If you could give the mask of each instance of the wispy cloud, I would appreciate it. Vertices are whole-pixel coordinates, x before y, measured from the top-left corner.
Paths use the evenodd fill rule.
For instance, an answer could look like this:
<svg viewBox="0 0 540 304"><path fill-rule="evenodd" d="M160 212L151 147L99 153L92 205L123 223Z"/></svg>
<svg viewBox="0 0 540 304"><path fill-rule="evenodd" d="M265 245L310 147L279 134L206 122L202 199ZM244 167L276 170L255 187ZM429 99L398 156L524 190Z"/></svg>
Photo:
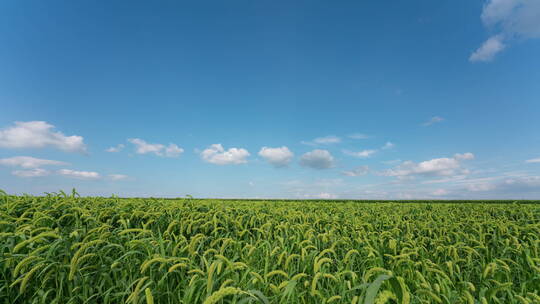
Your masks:
<svg viewBox="0 0 540 304"><path fill-rule="evenodd" d="M386 150L391 149L395 147L395 144L391 142L386 142L385 145L382 146L381 149Z"/></svg>
<svg viewBox="0 0 540 304"><path fill-rule="evenodd" d="M369 172L369 167L367 166L360 166L351 170L343 171L342 172L343 175L353 177L365 175Z"/></svg>
<svg viewBox="0 0 540 304"><path fill-rule="evenodd" d="M6 158L0 159L0 165L11 166L15 166L20 167L25 169L36 168L44 166L59 165L67 165L68 163L60 161L52 160L42 159L26 156L15 156L17 157Z"/></svg>
<svg viewBox="0 0 540 304"><path fill-rule="evenodd" d="M177 157L181 155L185 150L181 148L175 144L171 143L167 146L161 144L157 144L148 143L142 139L136 138L131 138L127 140L136 146L136 154L154 154L158 156L171 157Z"/></svg>
<svg viewBox="0 0 540 304"><path fill-rule="evenodd" d="M401 178L411 177L416 175L423 176L450 176L467 174L469 170L462 168L461 162L465 160L470 160L474 158L473 153L465 153L463 154L457 154L451 158L437 158L417 163L410 161L406 161L394 168L381 172L380 175Z"/></svg>
<svg viewBox="0 0 540 304"><path fill-rule="evenodd" d="M354 139L367 139L371 137L367 135L362 133L356 133L348 135L349 138Z"/></svg>
<svg viewBox="0 0 540 304"><path fill-rule="evenodd" d="M331 135L327 136L321 137L316 138L311 141L303 141L300 143L307 145L313 145L311 146L318 145L323 145L336 144L341 142L341 138L337 136Z"/></svg>
<svg viewBox="0 0 540 304"><path fill-rule="evenodd" d="M444 118L438 116L434 116L427 121L422 124L424 126L430 126L434 124L439 123L445 120Z"/></svg>
<svg viewBox="0 0 540 304"><path fill-rule="evenodd" d="M484 6L481 16L481 19L485 27L496 32L495 34L488 38L478 49L473 52L469 58L470 62L488 62L494 59L496 55L505 49L506 45L517 39L525 39L540 38L540 1L536 0L489 0Z"/></svg>
<svg viewBox="0 0 540 304"><path fill-rule="evenodd" d="M50 174L50 171L40 168L33 168L35 169L25 170L18 170L12 171L12 175L23 178L42 177Z"/></svg>
<svg viewBox="0 0 540 304"><path fill-rule="evenodd" d="M116 146L110 147L105 150L107 152L116 153L121 151L126 146L123 144L119 144Z"/></svg>
<svg viewBox="0 0 540 304"><path fill-rule="evenodd" d="M531 159L524 161L527 163L540 163L540 158L534 158L536 159Z"/></svg>
<svg viewBox="0 0 540 304"><path fill-rule="evenodd" d="M129 177L128 175L120 174L112 174L108 175L109 179L113 181L117 181L124 180L128 179Z"/></svg>
<svg viewBox="0 0 540 304"><path fill-rule="evenodd" d="M357 151L343 150L343 153L350 156L361 158L367 158L371 156L377 152L377 150L373 150L367 149L365 150Z"/></svg>
<svg viewBox="0 0 540 304"><path fill-rule="evenodd" d="M62 169L57 171L58 174L67 177L78 179L93 180L100 179L101 177L99 173L90 171L79 171L67 169Z"/></svg>

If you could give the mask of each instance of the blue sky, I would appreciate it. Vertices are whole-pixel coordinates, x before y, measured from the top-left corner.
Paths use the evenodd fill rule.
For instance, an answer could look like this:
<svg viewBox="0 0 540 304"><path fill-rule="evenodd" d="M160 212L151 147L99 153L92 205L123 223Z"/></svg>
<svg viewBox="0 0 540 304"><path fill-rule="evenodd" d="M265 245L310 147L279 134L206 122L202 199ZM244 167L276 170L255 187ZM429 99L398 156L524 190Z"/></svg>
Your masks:
<svg viewBox="0 0 540 304"><path fill-rule="evenodd" d="M7 1L0 2L0 188L10 193L38 194L75 187L83 195L232 197L267 198L353 198L357 199L462 198L540 198L540 2L534 0L444 1L342 1L338 4L323 1L160 1Z"/></svg>

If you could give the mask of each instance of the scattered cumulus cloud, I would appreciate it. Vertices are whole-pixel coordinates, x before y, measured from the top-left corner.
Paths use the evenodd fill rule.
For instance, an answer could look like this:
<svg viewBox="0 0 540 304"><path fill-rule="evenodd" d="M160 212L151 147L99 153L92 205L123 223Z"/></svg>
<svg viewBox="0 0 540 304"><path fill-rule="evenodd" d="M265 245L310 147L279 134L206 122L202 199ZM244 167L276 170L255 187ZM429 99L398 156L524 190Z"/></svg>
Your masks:
<svg viewBox="0 0 540 304"><path fill-rule="evenodd" d="M0 130L0 148L40 148L51 147L70 152L86 152L86 145L84 144L83 137L75 135L69 136L64 135L62 132L54 131L54 126L44 121L33 121L23 122L17 121L13 126Z"/></svg>
<svg viewBox="0 0 540 304"><path fill-rule="evenodd" d="M434 124L439 123L445 120L444 119L444 118L438 116L434 116L427 121L422 124L424 126L430 126Z"/></svg>
<svg viewBox="0 0 540 304"><path fill-rule="evenodd" d="M126 146L123 144L119 144L116 146L110 147L105 150L106 152L117 153L115 152L119 152Z"/></svg>
<svg viewBox="0 0 540 304"><path fill-rule="evenodd" d="M23 170L18 170L12 171L12 175L23 178L42 177L50 174L50 171L40 168L33 168L35 169Z"/></svg>
<svg viewBox="0 0 540 304"><path fill-rule="evenodd" d="M343 150L343 153L350 156L361 158L367 158L371 156L377 152L377 150L373 150L365 149L367 150L357 151L358 152L347 150Z"/></svg>
<svg viewBox="0 0 540 304"><path fill-rule="evenodd" d="M236 164L240 164L247 163L247 158L251 155L246 149L240 148L232 148L225 150L221 144L212 144L211 146L204 150L200 154L202 159L207 162L214 164L221 165Z"/></svg>
<svg viewBox="0 0 540 304"><path fill-rule="evenodd" d="M481 15L481 19L485 27L495 33L490 37L476 50L469 56L469 61L474 62L488 62L494 59L497 54L504 50L507 44L517 39L527 39L540 38L540 1L536 0L488 0L484 7Z"/></svg>
<svg viewBox="0 0 540 304"><path fill-rule="evenodd" d="M294 154L285 146L276 148L264 147L260 150L258 154L271 164L274 166L279 168L288 166L294 156Z"/></svg>
<svg viewBox="0 0 540 304"><path fill-rule="evenodd" d="M353 177L365 175L369 172L369 167L367 166L360 166L351 170L345 171L342 172L343 175Z"/></svg>
<svg viewBox="0 0 540 304"><path fill-rule="evenodd" d="M301 166L307 167L315 169L326 169L334 167L334 157L326 150L316 149L302 155L300 161Z"/></svg>
<svg viewBox="0 0 540 304"><path fill-rule="evenodd" d="M0 165L19 167L26 169L38 168L44 166L53 165L67 165L67 163L59 161L52 160L42 159L26 156L15 156L17 157L6 158L0 159Z"/></svg>
<svg viewBox="0 0 540 304"><path fill-rule="evenodd" d="M165 157L177 157L185 151L175 144L171 143L167 146L160 144L152 144L138 138L131 138L127 140L136 146L136 154L154 154L158 156Z"/></svg>
<svg viewBox="0 0 540 304"><path fill-rule="evenodd" d="M321 145L336 144L341 142L341 138L336 136L330 135L331 136L320 137L313 139L315 140L309 141L302 141L302 144L311 145Z"/></svg>
<svg viewBox="0 0 540 304"><path fill-rule="evenodd" d="M452 158L438 158L418 163L410 161L406 161L394 168L382 172L381 175L386 176L390 176L400 178L405 178L417 175L424 176L451 176L463 174L468 174L468 170L463 168L462 167L461 161L473 159L474 155L471 153L466 153L462 154L457 154Z"/></svg>
<svg viewBox="0 0 540 304"><path fill-rule="evenodd" d="M101 178L100 174L96 172L86 171L79 171L68 169L62 169L57 171L58 174L62 176L79 179L94 180L99 179Z"/></svg>
<svg viewBox="0 0 540 304"><path fill-rule="evenodd" d="M534 158L536 159L531 159L524 161L527 163L540 163L540 158Z"/></svg>

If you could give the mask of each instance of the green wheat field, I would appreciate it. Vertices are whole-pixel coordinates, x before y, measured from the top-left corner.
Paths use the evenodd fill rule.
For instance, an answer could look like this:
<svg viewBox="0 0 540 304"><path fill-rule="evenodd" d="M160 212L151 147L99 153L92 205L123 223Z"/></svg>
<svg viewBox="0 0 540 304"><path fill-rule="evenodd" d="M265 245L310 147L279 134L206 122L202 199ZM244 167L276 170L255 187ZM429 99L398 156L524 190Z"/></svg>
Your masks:
<svg viewBox="0 0 540 304"><path fill-rule="evenodd" d="M344 201L221 200L81 197L63 192L38 196L22 196L0 195L0 303L149 303L366 303L469 303L540 303L540 203L531 201L440 202L418 201L402 202Z"/></svg>

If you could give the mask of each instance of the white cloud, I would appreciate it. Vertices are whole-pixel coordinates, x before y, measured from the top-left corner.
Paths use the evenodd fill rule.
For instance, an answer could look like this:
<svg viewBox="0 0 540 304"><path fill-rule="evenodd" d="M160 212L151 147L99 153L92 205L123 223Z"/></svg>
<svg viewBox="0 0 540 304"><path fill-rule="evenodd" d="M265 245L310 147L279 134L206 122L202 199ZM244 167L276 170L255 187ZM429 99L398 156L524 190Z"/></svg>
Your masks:
<svg viewBox="0 0 540 304"><path fill-rule="evenodd" d="M491 37L487 40L476 50L472 53L469 59L472 62L488 62L493 60L496 54L502 51L506 46L502 40L502 36L498 35Z"/></svg>
<svg viewBox="0 0 540 304"><path fill-rule="evenodd" d="M14 126L0 130L0 148L35 148L54 147L61 150L71 152L86 152L86 147L83 141L83 137L74 135L70 136L66 136L61 132L53 132L54 126L44 121L30 121L28 122L15 122Z"/></svg>
<svg viewBox="0 0 540 304"><path fill-rule="evenodd" d="M369 171L369 167L367 166L360 166L348 171L343 171L342 174L348 176L354 177L364 175L368 173Z"/></svg>
<svg viewBox="0 0 540 304"><path fill-rule="evenodd" d="M361 158L367 158L371 156L377 152L377 150L364 150L356 152L354 151L344 150L343 153L347 155L356 157Z"/></svg>
<svg viewBox="0 0 540 304"><path fill-rule="evenodd" d="M247 159L245 159L251 155L246 149L240 148L232 148L225 150L221 144L212 144L210 147L202 151L200 155L203 160L207 162L219 165L238 164L247 163Z"/></svg>
<svg viewBox="0 0 540 304"><path fill-rule="evenodd" d="M27 169L33 168L37 168L42 166L51 165L67 165L67 163L59 161L52 160L42 159L26 156L17 156L15 157L0 159L0 165L12 166L16 166Z"/></svg>
<svg viewBox="0 0 540 304"><path fill-rule="evenodd" d="M284 167L288 165L292 159L294 155L285 145L281 147L276 148L262 147L258 154L265 159L271 164L277 167Z"/></svg>
<svg viewBox="0 0 540 304"><path fill-rule="evenodd" d="M110 147L104 151L113 153L120 152L125 146L123 144L118 144L117 146L111 147Z"/></svg>
<svg viewBox="0 0 540 304"><path fill-rule="evenodd" d="M390 142L386 142L384 146L383 146L380 148L384 150L388 149L391 149L395 147L395 144Z"/></svg>
<svg viewBox="0 0 540 304"><path fill-rule="evenodd" d="M158 156L173 157L177 157L185 151L176 145L171 143L167 146L160 144L152 144L138 138L131 138L127 140L136 146L136 154L154 154Z"/></svg>
<svg viewBox="0 0 540 304"><path fill-rule="evenodd" d="M359 133L354 133L356 134L352 134L348 136L349 138L354 139L365 139L369 138L369 136L365 134Z"/></svg>
<svg viewBox="0 0 540 304"><path fill-rule="evenodd" d="M406 161L394 168L382 172L381 175L386 176L391 176L401 178L406 178L414 175L427 176L450 176L468 174L468 170L462 168L461 163L462 160L474 159L474 155L471 153L465 153L463 154L457 154L452 158L438 158L418 163L410 161Z"/></svg>
<svg viewBox="0 0 540 304"><path fill-rule="evenodd" d="M394 165L399 163L402 161L399 159L396 159L392 160L382 161L383 164L388 165Z"/></svg>
<svg viewBox="0 0 540 304"><path fill-rule="evenodd" d="M317 169L326 169L334 167L334 157L326 150L316 149L314 150L303 154L300 160L300 164L303 166L312 168Z"/></svg>
<svg viewBox="0 0 540 304"><path fill-rule="evenodd" d="M466 187L467 190L473 192L482 192L494 190L497 187L493 184L489 183L470 183L472 184L468 184Z"/></svg>
<svg viewBox="0 0 540 304"><path fill-rule="evenodd" d="M458 153L454 155L454 158L458 160L471 160L475 158L474 154L472 153L469 152L461 154Z"/></svg>
<svg viewBox="0 0 540 304"><path fill-rule="evenodd" d="M129 178L129 176L122 174L111 174L107 177L110 177L108 178L114 181L117 181L124 180Z"/></svg>
<svg viewBox="0 0 540 304"><path fill-rule="evenodd" d="M177 144L168 144L170 145L165 148L165 156L168 157L177 157L184 152L184 150L176 145Z"/></svg>
<svg viewBox="0 0 540 304"><path fill-rule="evenodd" d="M12 171L12 174L16 176L24 178L39 177L46 176L50 174L51 173L47 170L39 168L33 168L35 169L25 170L18 170Z"/></svg>
<svg viewBox="0 0 540 304"><path fill-rule="evenodd" d="M304 195L305 198L325 199L337 199L338 197L338 195L326 192L322 192L317 194L311 195Z"/></svg>
<svg viewBox="0 0 540 304"><path fill-rule="evenodd" d="M438 196L443 196L448 195L449 191L445 189L437 189L431 193L433 194L431 195Z"/></svg>
<svg viewBox="0 0 540 304"><path fill-rule="evenodd" d="M534 158L536 159L531 159L524 161L527 163L540 163L540 158Z"/></svg>
<svg viewBox="0 0 540 304"><path fill-rule="evenodd" d="M78 171L67 169L62 169L57 171L58 174L64 176L72 178L81 179L93 180L100 179L101 177L98 172L84 171Z"/></svg>
<svg viewBox="0 0 540 304"><path fill-rule="evenodd" d="M340 143L341 142L341 138L336 136L331 135L329 136L315 138L313 141L303 141L300 143L307 145L324 145Z"/></svg>
<svg viewBox="0 0 540 304"><path fill-rule="evenodd" d="M425 126L429 126L434 124L437 123L444 121L444 118L437 116L435 116L431 118L426 122L421 125Z"/></svg>
<svg viewBox="0 0 540 304"><path fill-rule="evenodd" d="M505 46L505 42L510 42L516 39L540 38L540 1L536 0L488 0L483 9L481 16L484 26L497 32L485 41L480 48L473 52L469 59L472 62L484 61L483 62L492 60L496 54L503 50Z"/></svg>

